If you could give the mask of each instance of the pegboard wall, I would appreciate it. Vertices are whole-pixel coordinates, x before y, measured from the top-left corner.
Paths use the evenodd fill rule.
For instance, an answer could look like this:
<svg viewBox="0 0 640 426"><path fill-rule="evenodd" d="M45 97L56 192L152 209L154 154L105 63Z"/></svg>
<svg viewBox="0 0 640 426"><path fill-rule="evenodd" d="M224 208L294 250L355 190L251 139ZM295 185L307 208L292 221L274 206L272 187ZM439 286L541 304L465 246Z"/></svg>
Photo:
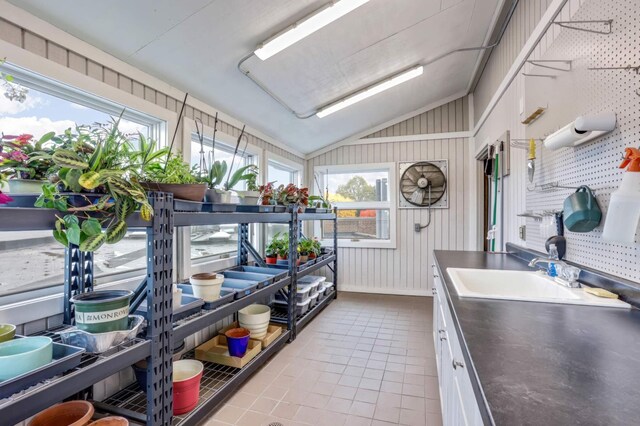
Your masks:
<svg viewBox="0 0 640 426"><path fill-rule="evenodd" d="M640 94L640 75L634 70L589 70L590 67L634 67L640 65L640 0L584 0L579 2L568 2L565 8L573 8L569 15L573 21L601 20L613 19L612 34L606 35L553 27L549 31L556 32L550 41L548 36L530 59L557 60L571 60L571 72L563 72L527 65L523 71L529 73L553 75L555 78L527 77L525 81L525 103L528 110L536 106L547 106L546 113L525 129L527 138L543 138L581 115L612 111L617 114L617 127L614 132L575 148L564 148L554 151L544 149L539 142L534 183L529 185L526 196L526 209L535 212L546 210L561 210L565 198L572 193L572 189L539 190L533 186L556 182L560 185L574 187L586 184L594 191L604 215L599 227L588 233L565 232L568 244L566 258L577 263L640 283L640 233L636 232L636 244L617 244L603 241L601 236L611 195L619 186L624 172L618 168L625 146L640 147ZM544 239L540 232L540 222L527 219L527 246L544 251ZM583 28L603 30L603 24L582 24Z"/></svg>

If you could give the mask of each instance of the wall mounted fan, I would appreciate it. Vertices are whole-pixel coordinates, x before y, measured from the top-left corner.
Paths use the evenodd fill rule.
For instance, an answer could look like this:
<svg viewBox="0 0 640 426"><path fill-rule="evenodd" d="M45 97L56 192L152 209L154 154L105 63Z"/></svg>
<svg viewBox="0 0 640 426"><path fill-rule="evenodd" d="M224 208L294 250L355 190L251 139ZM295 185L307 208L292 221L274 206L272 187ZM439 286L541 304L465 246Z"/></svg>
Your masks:
<svg viewBox="0 0 640 426"><path fill-rule="evenodd" d="M399 208L421 208L425 207L434 208L448 208L447 189L447 160L439 160L435 161L426 161L414 163L399 163L399 188L400 192L399 203Z"/></svg>

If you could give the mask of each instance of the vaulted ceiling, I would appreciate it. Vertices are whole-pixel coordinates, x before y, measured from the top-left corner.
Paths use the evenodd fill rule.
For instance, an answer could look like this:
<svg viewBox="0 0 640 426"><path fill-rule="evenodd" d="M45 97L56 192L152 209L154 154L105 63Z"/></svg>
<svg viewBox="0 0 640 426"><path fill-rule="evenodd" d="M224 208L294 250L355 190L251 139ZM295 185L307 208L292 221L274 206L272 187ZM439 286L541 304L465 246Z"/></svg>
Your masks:
<svg viewBox="0 0 640 426"><path fill-rule="evenodd" d="M238 62L269 37L326 4L328 0L120 0L81 2L74 0L10 0L16 5L107 52L185 91L305 154L454 95L466 92L479 59L480 51L457 53L425 67L423 75L410 81L322 119L315 117L299 119L273 99L237 69ZM270 91L299 113L307 113L413 65L426 62L452 49L483 45L502 0L372 0L357 9L265 61L252 56L242 65Z"/></svg>

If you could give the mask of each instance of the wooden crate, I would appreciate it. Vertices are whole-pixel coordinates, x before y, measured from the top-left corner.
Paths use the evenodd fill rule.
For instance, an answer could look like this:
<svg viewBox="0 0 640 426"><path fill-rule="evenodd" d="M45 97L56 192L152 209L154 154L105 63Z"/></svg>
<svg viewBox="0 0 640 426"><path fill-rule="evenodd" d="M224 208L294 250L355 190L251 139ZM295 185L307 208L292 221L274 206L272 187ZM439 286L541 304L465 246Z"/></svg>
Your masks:
<svg viewBox="0 0 640 426"><path fill-rule="evenodd" d="M251 341L260 342L262 349L266 348L278 338L282 333L282 326L274 324L269 324L266 336L261 339L254 339L250 338ZM219 334L223 336L228 330L239 327L238 322L235 322L220 330Z"/></svg>
<svg viewBox="0 0 640 426"><path fill-rule="evenodd" d="M206 361L229 366L237 368L241 368L254 358L261 350L261 342L249 340L247 352L242 358L229 356L226 336L219 335L197 347L195 351L195 359L202 361Z"/></svg>

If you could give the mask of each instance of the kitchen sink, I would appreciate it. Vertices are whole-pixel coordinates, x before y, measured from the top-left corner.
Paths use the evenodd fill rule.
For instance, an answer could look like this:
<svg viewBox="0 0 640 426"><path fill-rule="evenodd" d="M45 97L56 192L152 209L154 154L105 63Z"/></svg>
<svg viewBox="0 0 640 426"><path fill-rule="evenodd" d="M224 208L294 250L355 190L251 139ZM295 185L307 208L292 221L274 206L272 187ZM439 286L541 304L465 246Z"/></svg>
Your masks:
<svg viewBox="0 0 640 426"><path fill-rule="evenodd" d="M501 270L469 269L465 268L448 268L447 272L460 298L480 298L570 304L625 308L630 308L628 304L616 299L601 298L587 293L582 288L569 288L557 283L551 278L541 272L527 271Z"/></svg>

